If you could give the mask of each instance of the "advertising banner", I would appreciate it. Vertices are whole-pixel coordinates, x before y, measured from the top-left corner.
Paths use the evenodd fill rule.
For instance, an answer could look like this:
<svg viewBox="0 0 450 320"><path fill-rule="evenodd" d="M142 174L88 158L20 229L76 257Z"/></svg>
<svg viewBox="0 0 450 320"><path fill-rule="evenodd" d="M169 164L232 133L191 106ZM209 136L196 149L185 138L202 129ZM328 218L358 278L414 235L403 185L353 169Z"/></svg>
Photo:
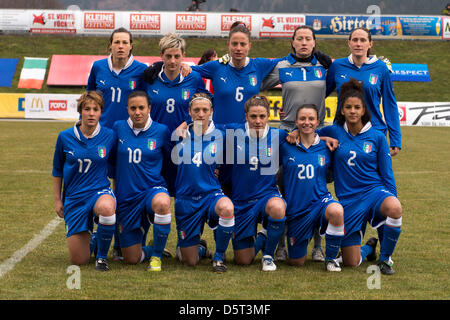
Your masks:
<svg viewBox="0 0 450 320"><path fill-rule="evenodd" d="M61 34L74 34L77 32L76 17L76 12L64 10L29 10L31 25L29 31L32 33Z"/></svg>
<svg viewBox="0 0 450 320"><path fill-rule="evenodd" d="M259 37L263 38L267 37L274 38L287 38L291 37L293 32L298 26L305 25L306 18L305 15L297 14L258 14L259 22Z"/></svg>
<svg viewBox="0 0 450 320"><path fill-rule="evenodd" d="M425 64L391 64L393 72L391 76L392 81L399 81L420 82L431 82L430 75L429 76L428 66Z"/></svg>
<svg viewBox="0 0 450 320"><path fill-rule="evenodd" d="M0 10L0 30L9 31L29 31L30 27L29 14L29 10Z"/></svg>
<svg viewBox="0 0 450 320"><path fill-rule="evenodd" d="M25 94L25 118L30 119L45 119L76 120L80 117L77 111L77 100L80 96L80 94Z"/></svg>
<svg viewBox="0 0 450 320"><path fill-rule="evenodd" d="M0 118L16 118L20 119L25 117L25 111L24 107L25 101L25 94L18 94L0 93Z"/></svg>
<svg viewBox="0 0 450 320"><path fill-rule="evenodd" d="M440 102L398 102L400 121L401 125L414 126L450 126L450 103Z"/></svg>
<svg viewBox="0 0 450 320"><path fill-rule="evenodd" d="M442 33L441 21L441 17L433 16L398 16L364 15L306 15L306 25L311 26L317 35L341 35L339 36L349 35L352 30L359 27L363 27L369 29L372 35L390 37L388 38L405 37L412 38L417 37L422 38L426 37L433 38L441 37Z"/></svg>
<svg viewBox="0 0 450 320"><path fill-rule="evenodd" d="M446 16L448 17L442 17L442 28L443 28L442 32L442 36L444 40L450 40L450 16Z"/></svg>

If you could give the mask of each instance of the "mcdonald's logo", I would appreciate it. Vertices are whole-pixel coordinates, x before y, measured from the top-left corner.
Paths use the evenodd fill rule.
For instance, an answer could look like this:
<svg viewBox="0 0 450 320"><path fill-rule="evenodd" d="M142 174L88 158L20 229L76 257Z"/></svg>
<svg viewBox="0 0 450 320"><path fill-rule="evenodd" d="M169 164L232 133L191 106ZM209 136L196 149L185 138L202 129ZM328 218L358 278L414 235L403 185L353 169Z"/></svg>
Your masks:
<svg viewBox="0 0 450 320"><path fill-rule="evenodd" d="M44 104L42 99L40 98L34 97L31 102L30 109L30 111L35 112L44 112Z"/></svg>

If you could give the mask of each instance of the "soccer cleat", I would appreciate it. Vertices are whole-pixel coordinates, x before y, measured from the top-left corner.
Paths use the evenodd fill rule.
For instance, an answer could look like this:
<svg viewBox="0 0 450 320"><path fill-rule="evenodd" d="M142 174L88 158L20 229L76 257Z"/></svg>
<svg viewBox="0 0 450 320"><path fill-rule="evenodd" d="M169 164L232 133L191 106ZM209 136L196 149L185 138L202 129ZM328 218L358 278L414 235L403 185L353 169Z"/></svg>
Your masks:
<svg viewBox="0 0 450 320"><path fill-rule="evenodd" d="M106 259L101 258L97 258L96 261L95 266L96 270L101 271L108 271L110 270Z"/></svg>
<svg viewBox="0 0 450 320"><path fill-rule="evenodd" d="M325 260L325 258L323 253L322 248L318 247L314 248L313 247L312 254L312 260L316 262L324 262Z"/></svg>
<svg viewBox="0 0 450 320"><path fill-rule="evenodd" d="M213 266L213 272L218 273L223 273L227 271L227 268L223 261L219 260L213 260L212 264Z"/></svg>
<svg viewBox="0 0 450 320"><path fill-rule="evenodd" d="M379 268L381 273L385 275L392 275L396 273L392 267L392 263L389 261L379 261L377 264L377 265Z"/></svg>
<svg viewBox="0 0 450 320"><path fill-rule="evenodd" d="M365 245L371 246L373 248L373 252L371 254L367 255L366 259L369 261L375 261L377 257L376 252L376 248L378 241L378 239L374 237L370 238L369 238Z"/></svg>
<svg viewBox="0 0 450 320"><path fill-rule="evenodd" d="M275 260L280 262L285 261L287 260L288 256L287 250L285 246L278 246L275 252Z"/></svg>
<svg viewBox="0 0 450 320"><path fill-rule="evenodd" d="M213 255L212 254L210 250L209 249L208 251L207 244L206 240L202 239L200 239L199 246L203 247L205 250L205 255L201 258L208 258L208 259L212 258Z"/></svg>
<svg viewBox="0 0 450 320"><path fill-rule="evenodd" d="M164 248L162 255L164 257L168 258L172 258L173 256L173 255L168 249Z"/></svg>
<svg viewBox="0 0 450 320"><path fill-rule="evenodd" d="M262 259L262 271L274 271L277 269L276 265L272 256L268 255L264 255Z"/></svg>
<svg viewBox="0 0 450 320"><path fill-rule="evenodd" d="M150 260L149 267L148 265L147 271L152 272L157 272L162 271L161 264L162 266L161 259L158 257L152 256Z"/></svg>
<svg viewBox="0 0 450 320"><path fill-rule="evenodd" d="M113 261L121 261L123 260L122 251L121 253L121 248L114 248L113 251Z"/></svg>
<svg viewBox="0 0 450 320"><path fill-rule="evenodd" d="M339 264L336 260L337 259L331 259L333 260L329 260L325 261L325 270L332 272L340 272L341 270L341 268Z"/></svg>

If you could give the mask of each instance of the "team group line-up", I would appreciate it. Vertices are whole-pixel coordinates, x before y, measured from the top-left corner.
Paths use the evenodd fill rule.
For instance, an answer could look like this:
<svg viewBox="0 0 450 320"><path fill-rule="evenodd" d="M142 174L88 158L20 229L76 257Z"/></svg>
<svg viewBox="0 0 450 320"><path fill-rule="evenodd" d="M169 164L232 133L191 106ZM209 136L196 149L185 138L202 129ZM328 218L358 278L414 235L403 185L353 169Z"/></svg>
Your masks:
<svg viewBox="0 0 450 320"><path fill-rule="evenodd" d="M312 260L323 262L327 271L341 271L341 266L359 266L364 259L376 261L382 274L394 275L392 256L401 231L402 209L397 193L391 158L401 150L400 122L388 64L369 53L373 43L370 32L363 28L356 28L348 38L349 57L334 60L317 49L314 31L309 26L299 26L290 39L292 53L280 59L248 58L251 47L250 33L245 24L238 22L231 26L228 41L229 53L218 60L215 50L207 50L197 66L183 64L186 46L185 40L171 32L159 41L161 61L149 67L133 59L133 35L123 27L114 31L109 38L110 57L95 62L91 70L86 91L78 100L79 119L72 128L60 132L56 142L52 171L56 212L65 222L70 261L77 265L85 264L95 255L95 269L109 271L107 256L114 237L113 257L131 265L149 261L148 271L162 271L162 257L171 255L166 246L172 223L171 202L173 198L177 237L176 256L184 265L194 266L203 258L211 259L213 272L222 273L227 270L225 254L231 241L236 265L250 265L258 253L262 251L262 271L276 271L275 261L288 260L292 266L302 266L306 260L308 243L313 240ZM269 127L269 100L258 92L282 85L282 106L280 128ZM324 125L325 97L335 90L338 96L336 116L332 125ZM214 232L215 252L211 253L202 235L206 223ZM377 230L378 238L372 237L362 246L367 223ZM327 189L327 183L334 181L336 200ZM147 242L147 234L152 225L153 241ZM383 98L383 115L379 106Z"/></svg>

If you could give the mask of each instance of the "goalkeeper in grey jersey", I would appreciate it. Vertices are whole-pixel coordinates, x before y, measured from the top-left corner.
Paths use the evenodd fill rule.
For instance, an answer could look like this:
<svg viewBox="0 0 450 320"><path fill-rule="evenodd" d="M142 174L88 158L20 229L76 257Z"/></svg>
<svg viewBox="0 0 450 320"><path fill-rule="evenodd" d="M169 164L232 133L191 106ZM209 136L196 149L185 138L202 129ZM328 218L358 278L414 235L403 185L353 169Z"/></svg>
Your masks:
<svg viewBox="0 0 450 320"><path fill-rule="evenodd" d="M294 32L291 41L293 52L287 56L277 64L270 74L264 80L261 90L266 90L271 88L278 84L282 84L282 110L280 110L280 117L281 121L280 128L291 132L295 127L295 118L297 110L301 105L308 104L313 104L317 106L319 111L320 126L323 126L323 121L325 117L326 72L329 66L332 62L331 58L319 51L315 49L316 44L315 35L311 27L305 26L299 26Z"/></svg>
<svg viewBox="0 0 450 320"><path fill-rule="evenodd" d="M308 26L298 26L294 32L291 41L291 45L293 52L277 63L277 64L270 74L264 79L261 90L266 90L271 88L278 84L282 84L282 107L280 111L280 116L281 122L279 128L288 131L295 129L295 120L298 108L305 104L312 104L317 106L319 115L320 123L318 128L322 128L325 115L326 75L326 71L332 62L331 58L320 51L316 50L316 39L315 34L312 28ZM312 257L313 261L324 261L324 257L322 249L321 238L317 229L314 233L314 248L312 252ZM284 260L288 257L285 242L283 236L279 243L275 255L275 259L280 260ZM282 179L278 179L278 185L283 193ZM283 176L280 171L279 176Z"/></svg>

